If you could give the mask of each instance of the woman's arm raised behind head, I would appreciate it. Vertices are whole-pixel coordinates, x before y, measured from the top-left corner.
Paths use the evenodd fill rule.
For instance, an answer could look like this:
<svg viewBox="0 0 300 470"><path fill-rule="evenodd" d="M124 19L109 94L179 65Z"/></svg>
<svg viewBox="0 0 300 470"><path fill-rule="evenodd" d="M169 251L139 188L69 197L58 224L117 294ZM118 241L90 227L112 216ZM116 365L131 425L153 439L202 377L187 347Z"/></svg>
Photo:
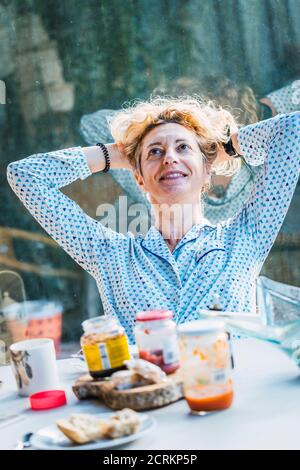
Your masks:
<svg viewBox="0 0 300 470"><path fill-rule="evenodd" d="M256 243L259 261L264 262L273 244L285 217L298 180L300 167L300 112L283 115L279 115L274 118L244 127L238 133L238 141L247 163L254 166L262 165L256 178L252 194L242 210L232 221L232 226L236 231L236 236L240 237L246 231Z"/></svg>
<svg viewBox="0 0 300 470"><path fill-rule="evenodd" d="M102 259L112 254L110 248L118 249L118 242L124 243L125 236L106 227L98 221L87 215L76 202L72 200L59 190L64 187L79 179L85 180L91 173L85 155L81 147L77 147L46 153L36 154L8 165L7 172L8 181L14 192L32 215L52 238L82 267L92 275L96 274L100 255ZM99 146L95 151L100 152Z"/></svg>

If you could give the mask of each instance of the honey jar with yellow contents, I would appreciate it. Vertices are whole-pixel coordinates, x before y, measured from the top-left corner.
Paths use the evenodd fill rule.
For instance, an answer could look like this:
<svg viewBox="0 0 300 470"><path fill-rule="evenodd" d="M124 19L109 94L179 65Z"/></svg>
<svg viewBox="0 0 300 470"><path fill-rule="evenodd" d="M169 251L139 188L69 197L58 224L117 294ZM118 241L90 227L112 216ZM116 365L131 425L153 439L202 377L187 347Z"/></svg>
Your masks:
<svg viewBox="0 0 300 470"><path fill-rule="evenodd" d="M90 374L94 378L100 378L111 375L115 371L125 369L124 362L131 358L129 350L128 341L124 328L118 322L116 318L104 315L86 320L82 324L84 332L80 341L82 349Z"/></svg>

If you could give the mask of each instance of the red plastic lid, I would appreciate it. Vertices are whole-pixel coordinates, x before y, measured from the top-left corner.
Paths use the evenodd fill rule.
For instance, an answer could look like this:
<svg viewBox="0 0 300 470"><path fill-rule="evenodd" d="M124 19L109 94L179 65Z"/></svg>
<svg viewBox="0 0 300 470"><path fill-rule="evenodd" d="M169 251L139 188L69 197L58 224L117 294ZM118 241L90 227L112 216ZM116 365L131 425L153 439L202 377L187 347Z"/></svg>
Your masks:
<svg viewBox="0 0 300 470"><path fill-rule="evenodd" d="M48 390L50 391L45 391L33 394L29 398L32 411L33 410L41 410L50 409L65 405L67 402L65 392L62 390Z"/></svg>
<svg viewBox="0 0 300 470"><path fill-rule="evenodd" d="M171 319L173 316L173 312L169 310L151 310L147 311L139 312L136 316L136 320L139 321L151 321L167 319Z"/></svg>

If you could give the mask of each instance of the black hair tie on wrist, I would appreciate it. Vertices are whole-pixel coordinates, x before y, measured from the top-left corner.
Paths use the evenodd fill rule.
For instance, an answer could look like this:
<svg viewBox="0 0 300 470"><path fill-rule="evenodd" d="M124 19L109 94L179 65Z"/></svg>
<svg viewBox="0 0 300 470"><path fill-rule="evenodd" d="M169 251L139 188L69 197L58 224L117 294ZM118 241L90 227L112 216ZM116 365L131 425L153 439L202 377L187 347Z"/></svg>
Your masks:
<svg viewBox="0 0 300 470"><path fill-rule="evenodd" d="M228 139L229 139L228 142L222 144L224 148L226 153L234 158L242 157L241 156L241 155L237 153L233 146L232 140L230 136L230 127L227 125L226 127Z"/></svg>
<svg viewBox="0 0 300 470"><path fill-rule="evenodd" d="M96 145L100 147L103 153L105 161L105 166L103 170L101 171L105 173L109 171L111 162L110 159L109 153L107 147L102 143L97 143Z"/></svg>

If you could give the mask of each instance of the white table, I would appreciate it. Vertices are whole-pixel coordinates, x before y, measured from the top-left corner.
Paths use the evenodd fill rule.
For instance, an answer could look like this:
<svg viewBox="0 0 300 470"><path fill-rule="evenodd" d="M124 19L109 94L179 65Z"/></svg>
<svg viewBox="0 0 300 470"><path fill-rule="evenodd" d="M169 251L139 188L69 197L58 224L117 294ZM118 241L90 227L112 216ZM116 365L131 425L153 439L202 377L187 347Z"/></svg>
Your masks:
<svg viewBox="0 0 300 470"><path fill-rule="evenodd" d="M241 339L234 342L235 368L234 377L235 399L230 409L203 417L191 415L184 400L160 409L148 412L157 420L158 428L142 438L123 447L125 449L159 449L163 450L212 449L300 449L299 425L300 421L300 370L286 355L271 344L251 339ZM71 385L82 372L75 369L73 360L58 360L62 388L66 389L69 405L48 411L30 411L28 399L18 397L13 376L9 367L0 367L0 379L4 381L4 385L0 391L0 411L20 409L24 419L0 429L0 449L12 449L18 440L25 432L34 431L74 412L98 413L108 409L95 400L78 401L72 392Z"/></svg>

